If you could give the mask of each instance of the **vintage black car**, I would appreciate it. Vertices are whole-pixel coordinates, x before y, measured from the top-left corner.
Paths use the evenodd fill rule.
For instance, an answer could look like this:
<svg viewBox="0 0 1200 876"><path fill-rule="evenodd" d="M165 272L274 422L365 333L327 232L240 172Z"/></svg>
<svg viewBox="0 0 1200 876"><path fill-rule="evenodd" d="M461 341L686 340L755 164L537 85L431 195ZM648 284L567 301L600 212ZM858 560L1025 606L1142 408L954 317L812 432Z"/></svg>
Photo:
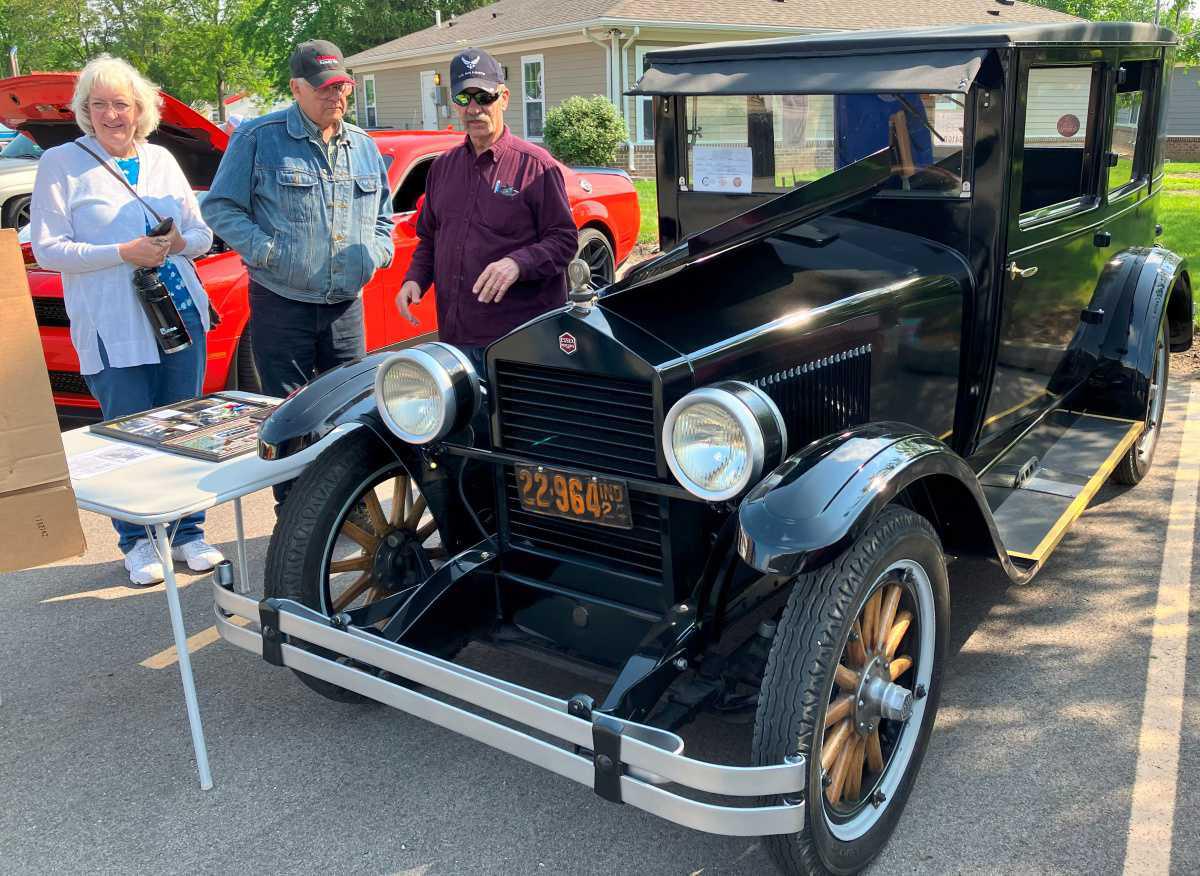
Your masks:
<svg viewBox="0 0 1200 876"><path fill-rule="evenodd" d="M289 455L336 430L339 436L295 484L271 541L262 603L216 586L220 631L333 699L383 701L579 781L599 794L706 832L763 836L784 872L851 872L863 867L885 843L909 795L935 719L947 650L952 558L987 558L1019 583L1031 579L1104 481L1137 484L1151 465L1163 416L1169 352L1192 344L1192 287L1182 259L1155 243L1173 34L1146 24L1078 23L842 33L654 51L636 93L654 117L662 254L602 291L575 282L570 306L533 320L490 346L482 375L454 348L431 339L326 373L288 400L261 428L261 454ZM450 662L472 640L584 670L591 687L562 698ZM702 711L753 715L752 763L726 766L687 757L681 733Z"/></svg>

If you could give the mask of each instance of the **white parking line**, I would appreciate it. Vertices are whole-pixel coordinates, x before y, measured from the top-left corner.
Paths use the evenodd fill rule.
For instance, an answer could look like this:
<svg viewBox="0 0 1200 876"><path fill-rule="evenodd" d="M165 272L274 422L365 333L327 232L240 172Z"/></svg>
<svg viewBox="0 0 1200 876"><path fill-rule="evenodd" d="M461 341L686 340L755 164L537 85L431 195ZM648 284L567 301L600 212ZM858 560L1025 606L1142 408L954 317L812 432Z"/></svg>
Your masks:
<svg viewBox="0 0 1200 876"><path fill-rule="evenodd" d="M1189 604L1198 492L1200 488L1200 385L1192 382L1187 400L1186 415L1172 496L1157 597L1138 748L1138 756L1124 868L1125 873L1169 874L1184 701Z"/></svg>

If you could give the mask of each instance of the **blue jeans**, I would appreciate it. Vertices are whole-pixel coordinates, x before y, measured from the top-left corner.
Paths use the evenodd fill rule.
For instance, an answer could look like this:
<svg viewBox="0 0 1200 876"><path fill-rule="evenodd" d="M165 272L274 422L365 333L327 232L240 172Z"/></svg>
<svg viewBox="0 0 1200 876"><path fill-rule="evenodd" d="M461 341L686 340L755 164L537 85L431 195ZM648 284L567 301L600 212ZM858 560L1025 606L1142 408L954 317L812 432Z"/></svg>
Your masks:
<svg viewBox="0 0 1200 876"><path fill-rule="evenodd" d="M187 349L171 354L161 354L161 363L128 367L111 367L102 341L99 350L103 367L100 372L83 376L91 393L99 402L104 420L112 419L199 396L202 391L206 360L206 338L198 310L193 307L182 312L183 320L192 339L192 345ZM203 538L201 527L205 517L202 511L185 517L167 529L176 547ZM146 537L145 528L140 525L117 520L112 520L119 537L118 548L127 554L139 539Z"/></svg>

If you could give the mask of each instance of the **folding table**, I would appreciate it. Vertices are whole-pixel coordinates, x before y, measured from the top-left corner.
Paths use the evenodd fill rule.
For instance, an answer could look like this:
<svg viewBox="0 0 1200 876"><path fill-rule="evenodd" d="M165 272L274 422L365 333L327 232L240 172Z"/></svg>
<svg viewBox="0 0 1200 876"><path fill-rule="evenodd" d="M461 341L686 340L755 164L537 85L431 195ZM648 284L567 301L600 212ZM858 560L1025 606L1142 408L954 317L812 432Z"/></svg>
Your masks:
<svg viewBox="0 0 1200 876"><path fill-rule="evenodd" d="M190 513L206 510L232 500L234 504L236 534L237 588L247 593L248 583L241 496L297 477L304 467L347 428L343 426L297 455L267 462L253 453L213 462L161 451L121 468L72 482L79 508L144 526L163 561L166 595L201 788L210 790L212 783L167 532L170 523ZM67 458L124 442L92 433L86 427L62 433ZM224 393L252 399L275 400L245 393Z"/></svg>

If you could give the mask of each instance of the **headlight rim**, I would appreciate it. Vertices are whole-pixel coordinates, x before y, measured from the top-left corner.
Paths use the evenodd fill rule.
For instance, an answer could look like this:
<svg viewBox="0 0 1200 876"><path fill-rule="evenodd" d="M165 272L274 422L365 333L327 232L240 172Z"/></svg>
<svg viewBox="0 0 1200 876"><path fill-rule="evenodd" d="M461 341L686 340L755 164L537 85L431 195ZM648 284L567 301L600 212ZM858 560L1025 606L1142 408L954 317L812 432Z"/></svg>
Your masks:
<svg viewBox="0 0 1200 876"><path fill-rule="evenodd" d="M376 370L374 390L376 408L388 429L407 444L426 445L442 439L462 421L469 421L481 402L479 378L469 358L454 346L443 342L429 342L392 353ZM403 428L395 421L383 397L383 383L390 370L400 361L407 361L422 369L433 381L438 391L441 404L441 416L437 428L428 434L418 435ZM454 375L439 358L434 351L450 355L462 369L462 375ZM464 411L458 389L465 379L471 395Z"/></svg>
<svg viewBox="0 0 1200 876"><path fill-rule="evenodd" d="M771 398L758 387L739 381L725 381L690 391L672 405L664 419L661 437L664 457L676 481L694 496L708 502L728 501L742 494L760 479L765 468L768 438L764 432L758 414L737 392L747 390L764 403L771 413L779 432L780 441L786 446L786 431L782 415ZM742 478L735 484L723 490L715 491L704 489L685 473L674 452L673 432L679 417L688 407L703 402L714 404L732 416L742 430L750 450L751 464Z"/></svg>

